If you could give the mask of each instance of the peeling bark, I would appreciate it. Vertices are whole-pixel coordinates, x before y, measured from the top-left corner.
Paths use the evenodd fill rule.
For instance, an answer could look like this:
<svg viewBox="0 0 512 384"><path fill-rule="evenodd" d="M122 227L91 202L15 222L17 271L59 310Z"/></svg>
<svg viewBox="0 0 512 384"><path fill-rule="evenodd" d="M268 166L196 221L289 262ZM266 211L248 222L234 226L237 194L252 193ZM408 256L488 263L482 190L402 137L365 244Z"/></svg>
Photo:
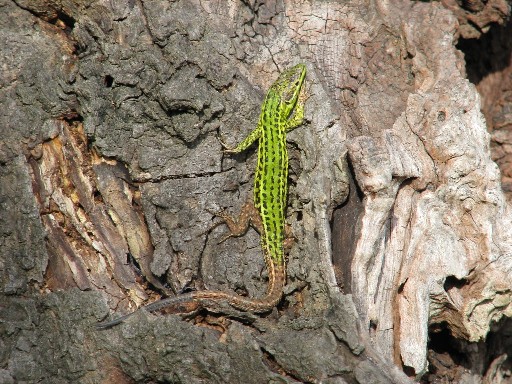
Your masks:
<svg viewBox="0 0 512 384"><path fill-rule="evenodd" d="M0 0L1 85L0 198L2 206L0 262L1 382L227 382L231 383L294 382L359 383L461 382L500 383L508 378L511 322L512 218L508 201L510 57L510 5L503 0L430 3L307 1L127 1L105 2ZM93 325L110 314L130 312L147 302L192 289L218 289L256 297L265 293L267 277L256 231L218 244L227 231L210 212L225 209L235 214L251 194L255 151L225 158L218 138L231 144L238 142L255 126L264 93L282 69L299 61L307 64L309 95L305 124L289 134L290 186L287 219L296 240L289 253L284 299L270 314L259 316L231 311L216 313L202 311L182 316L139 313L117 327L98 333ZM499 55L491 71L482 69L474 50ZM486 36L503 37L493 46Z"/></svg>

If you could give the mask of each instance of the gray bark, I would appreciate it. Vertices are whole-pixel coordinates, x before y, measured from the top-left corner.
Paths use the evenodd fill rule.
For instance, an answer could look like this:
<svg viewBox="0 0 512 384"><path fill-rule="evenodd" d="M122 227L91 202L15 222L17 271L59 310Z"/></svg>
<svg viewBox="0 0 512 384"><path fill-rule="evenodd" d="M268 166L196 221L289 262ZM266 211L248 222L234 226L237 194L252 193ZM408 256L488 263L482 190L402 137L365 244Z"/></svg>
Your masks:
<svg viewBox="0 0 512 384"><path fill-rule="evenodd" d="M1 245L0 250L0 382L59 383L187 382L252 383L277 382L368 383L406 383L437 378L430 366L441 366L443 354L428 344L440 332L448 332L454 349L467 354L469 363L453 364L451 376L437 369L437 377L456 382L498 383L507 376L507 342L492 350L481 345L490 332L508 329L503 319L512 315L512 251L510 207L501 188L499 169L491 157L488 134L476 87L467 80L463 57L455 47L458 37L478 37L494 22L502 22L509 11L506 3L500 1L456 3L293 1L16 1L0 0L1 81L0 152ZM280 71L300 61L308 65L306 123L289 134L290 186L287 219L296 240L288 256L285 296L274 312L261 316L232 311L199 312L183 316L139 312L118 327L98 332L93 325L108 316L131 312L145 303L189 289L225 290L253 297L262 296L267 288L265 267L256 231L218 243L228 231L211 212L225 209L234 215L251 195L256 153L253 149L236 156L223 155L219 137L231 145L239 142L255 127L264 93ZM507 135L493 137L506 142Z"/></svg>

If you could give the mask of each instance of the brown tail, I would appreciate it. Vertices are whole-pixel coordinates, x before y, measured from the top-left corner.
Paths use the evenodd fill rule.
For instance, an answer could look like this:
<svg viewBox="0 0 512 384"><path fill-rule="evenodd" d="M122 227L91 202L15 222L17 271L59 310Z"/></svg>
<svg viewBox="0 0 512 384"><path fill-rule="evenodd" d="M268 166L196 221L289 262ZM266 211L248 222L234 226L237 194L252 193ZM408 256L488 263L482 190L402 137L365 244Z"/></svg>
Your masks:
<svg viewBox="0 0 512 384"><path fill-rule="evenodd" d="M281 299L286 277L284 265L276 265L272 264L268 266L269 278L269 283L266 295L258 299L253 299L220 291L200 291L192 292L174 297L160 300L141 308L147 311L152 312L166 308L181 307L187 308L187 304L196 304L195 307L202 306L207 308L216 302L224 302L239 310L256 313L261 313L269 311L277 305ZM104 329L109 328L122 322L132 315L134 312L113 320L96 324L96 329Z"/></svg>

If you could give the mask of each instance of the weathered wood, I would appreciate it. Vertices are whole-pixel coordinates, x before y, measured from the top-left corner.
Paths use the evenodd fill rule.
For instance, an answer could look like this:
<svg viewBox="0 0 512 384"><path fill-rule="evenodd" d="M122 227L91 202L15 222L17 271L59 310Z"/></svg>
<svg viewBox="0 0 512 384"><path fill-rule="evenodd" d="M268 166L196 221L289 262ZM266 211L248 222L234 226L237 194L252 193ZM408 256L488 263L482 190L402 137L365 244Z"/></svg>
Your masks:
<svg viewBox="0 0 512 384"><path fill-rule="evenodd" d="M408 383L430 374L430 380L497 382L508 374L507 341L492 341L511 325L502 319L512 316L512 265L511 214L493 158L507 167L508 129L493 133L495 151L491 154L484 116L509 116L486 99L482 103L474 85L467 81L463 57L455 46L459 37L482 37L493 22L503 22L509 11L504 1L445 3L329 1L127 1L105 2L0 0L1 83L0 200L2 204L0 263L0 331L3 355L0 382L44 382L54 380L81 382L311 382ZM299 61L307 64L309 95L304 126L289 134L290 186L287 217L296 240L288 256L285 296L279 307L264 317L233 312L162 316L139 313L121 326L97 333L92 325L113 312L126 313L153 299L191 289L221 289L255 297L263 294L267 283L257 233L219 243L226 233L210 212L223 208L236 213L250 194L256 153L224 158L219 141L238 142L255 126L263 94L282 69ZM451 340L450 349L469 356L463 364L434 346L444 335ZM482 92L500 79L496 72L478 86ZM443 368L428 372L428 364Z"/></svg>

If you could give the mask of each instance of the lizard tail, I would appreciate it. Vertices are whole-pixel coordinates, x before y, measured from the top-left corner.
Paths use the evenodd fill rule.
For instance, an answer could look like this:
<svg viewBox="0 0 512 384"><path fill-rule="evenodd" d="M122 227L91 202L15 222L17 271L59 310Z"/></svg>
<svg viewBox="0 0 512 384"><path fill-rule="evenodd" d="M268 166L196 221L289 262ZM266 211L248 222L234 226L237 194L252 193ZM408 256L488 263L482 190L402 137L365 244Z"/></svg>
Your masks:
<svg viewBox="0 0 512 384"><path fill-rule="evenodd" d="M189 312L199 306L208 308L220 302L224 302L239 310L255 313L261 313L269 311L278 304L281 299L286 277L285 269L285 265L276 265L272 263L268 268L269 276L269 283L266 295L258 299L254 299L220 291L200 291L192 292L173 297L160 300L142 307L145 311L152 312L167 308L184 308L183 312ZM121 323L135 312L120 317L110 321L102 322L96 324L96 329L106 329Z"/></svg>

